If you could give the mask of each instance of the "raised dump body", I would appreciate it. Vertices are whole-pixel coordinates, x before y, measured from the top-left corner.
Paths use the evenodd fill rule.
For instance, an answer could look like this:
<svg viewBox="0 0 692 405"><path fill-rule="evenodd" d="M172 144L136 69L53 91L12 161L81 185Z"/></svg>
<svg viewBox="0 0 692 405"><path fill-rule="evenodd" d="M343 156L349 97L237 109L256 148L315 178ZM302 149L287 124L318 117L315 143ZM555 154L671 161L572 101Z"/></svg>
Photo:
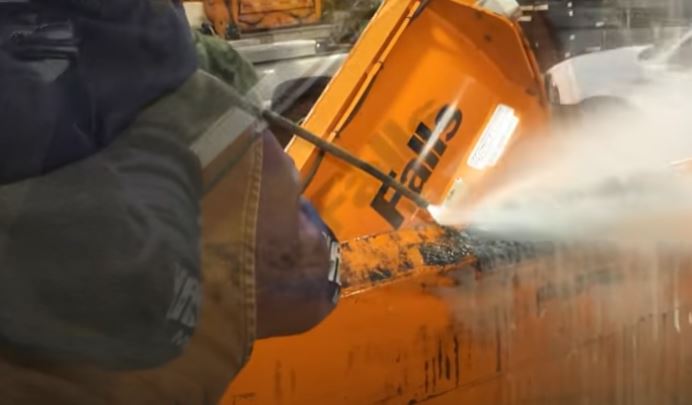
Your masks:
<svg viewBox="0 0 692 405"><path fill-rule="evenodd" d="M505 149L543 125L548 117L540 75L518 26L510 20L459 1L439 0L418 2L392 0L384 4L304 124L306 128L371 163L421 194L434 205L441 205L449 198L470 192L493 169ZM427 216L409 201L365 174L328 156L322 158L319 150L304 141L296 140L287 148L305 177L311 179L306 193L342 240L406 228L428 220Z"/></svg>

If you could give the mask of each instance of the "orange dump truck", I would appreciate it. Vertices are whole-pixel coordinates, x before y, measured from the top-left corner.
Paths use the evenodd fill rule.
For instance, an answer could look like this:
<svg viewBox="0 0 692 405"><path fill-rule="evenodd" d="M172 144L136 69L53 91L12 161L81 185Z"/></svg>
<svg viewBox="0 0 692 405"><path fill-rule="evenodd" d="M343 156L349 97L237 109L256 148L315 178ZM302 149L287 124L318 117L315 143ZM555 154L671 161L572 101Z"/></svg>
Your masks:
<svg viewBox="0 0 692 405"><path fill-rule="evenodd" d="M692 332L692 308L686 297L692 297L692 272L686 261L657 251L635 254L600 245L571 248L482 240L466 232L436 227L427 213L394 190L297 138L286 147L307 182L305 193L342 241L344 297L333 315L315 329L302 335L256 342L252 358L227 391L222 404L439 404L690 403L684 388L691 374L690 347L682 345ZM534 134L548 123L549 111L540 74L518 25L512 20L464 0L389 0L384 3L303 124L308 129L375 166L437 206L481 191L484 181L521 140ZM652 266L671 271L651 273Z"/></svg>
<svg viewBox="0 0 692 405"><path fill-rule="evenodd" d="M469 273L474 259L461 253L452 234L431 224L428 214L385 185L297 138L286 148L308 183L305 193L343 243L343 275L346 294L335 313L320 327L301 336L257 342L251 361L228 390L226 404L318 404L405 403L448 393L451 403L467 393L466 385L477 377L485 379L495 374L495 335L476 341L480 349L471 348L447 301L433 293L437 285L448 284L449 272ZM517 24L510 19L459 0L389 0L382 6L304 123L304 127L381 169L438 206L478 184L498 162L504 150L546 123L548 112L539 71ZM468 355L478 362L475 369L467 368Z"/></svg>

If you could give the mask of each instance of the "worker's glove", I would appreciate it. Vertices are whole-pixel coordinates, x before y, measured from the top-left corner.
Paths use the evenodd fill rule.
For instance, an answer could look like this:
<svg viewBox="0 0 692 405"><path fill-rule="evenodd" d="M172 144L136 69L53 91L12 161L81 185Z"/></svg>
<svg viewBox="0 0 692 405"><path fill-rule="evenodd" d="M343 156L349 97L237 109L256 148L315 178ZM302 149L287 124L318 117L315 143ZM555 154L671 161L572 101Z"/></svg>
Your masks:
<svg viewBox="0 0 692 405"><path fill-rule="evenodd" d="M301 182L292 160L287 156L272 134L267 132L263 136L263 168L257 226L256 300L257 304L258 334L260 338L295 335L305 332L315 327L333 311L340 290L338 245L333 235L317 213L304 198L300 198Z"/></svg>
<svg viewBox="0 0 692 405"><path fill-rule="evenodd" d="M330 287L328 291L328 297L336 304L339 300L341 292L341 283L340 270L341 252L340 245L333 232L321 218L313 206L306 199L301 199L301 210L321 231L325 238L329 250L330 256L328 279Z"/></svg>

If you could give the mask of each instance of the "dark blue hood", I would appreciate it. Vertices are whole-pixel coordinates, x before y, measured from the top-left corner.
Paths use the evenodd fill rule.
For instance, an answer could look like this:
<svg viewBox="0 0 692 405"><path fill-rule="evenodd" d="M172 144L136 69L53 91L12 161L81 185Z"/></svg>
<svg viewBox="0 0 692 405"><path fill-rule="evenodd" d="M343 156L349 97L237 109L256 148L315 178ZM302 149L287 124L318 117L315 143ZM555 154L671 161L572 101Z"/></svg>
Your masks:
<svg viewBox="0 0 692 405"><path fill-rule="evenodd" d="M132 121L141 109L180 86L196 69L196 58L190 31L179 4L168 0L38 0L32 1L0 0L0 130L0 185L40 175L89 156L110 144Z"/></svg>

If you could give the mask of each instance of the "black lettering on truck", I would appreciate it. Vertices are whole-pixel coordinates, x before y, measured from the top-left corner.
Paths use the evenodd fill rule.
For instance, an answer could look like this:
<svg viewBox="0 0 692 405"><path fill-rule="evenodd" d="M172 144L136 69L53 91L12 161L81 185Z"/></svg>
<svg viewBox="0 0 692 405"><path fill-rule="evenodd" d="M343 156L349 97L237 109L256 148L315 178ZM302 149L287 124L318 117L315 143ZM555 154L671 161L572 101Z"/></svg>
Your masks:
<svg viewBox="0 0 692 405"><path fill-rule="evenodd" d="M406 164L398 181L408 186L415 193L421 193L424 187L447 149L448 142L452 140L460 129L463 119L463 115L460 109L450 106L444 106L438 113L435 120L435 129L431 130L424 122L420 123L406 145L415 153L415 157ZM397 206L403 196L395 191L390 192L390 188L383 183L370 205L380 215L395 229L399 229L404 221L403 215L398 211ZM433 134L444 134L444 138L440 135L435 141L431 140ZM397 179L397 172L391 171L389 176ZM431 142L433 142L431 146L425 147Z"/></svg>

